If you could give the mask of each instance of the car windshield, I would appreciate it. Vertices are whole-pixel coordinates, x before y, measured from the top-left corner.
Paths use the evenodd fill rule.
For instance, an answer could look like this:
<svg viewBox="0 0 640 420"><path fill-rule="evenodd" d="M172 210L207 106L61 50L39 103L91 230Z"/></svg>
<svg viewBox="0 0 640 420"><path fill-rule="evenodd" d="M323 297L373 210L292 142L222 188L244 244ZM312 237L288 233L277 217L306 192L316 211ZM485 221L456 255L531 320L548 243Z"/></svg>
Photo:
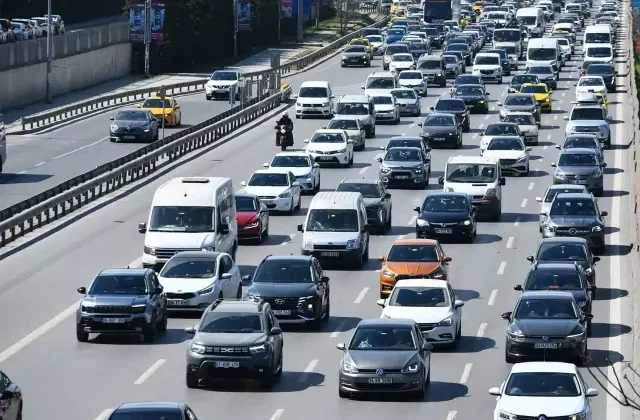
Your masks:
<svg viewBox="0 0 640 420"><path fill-rule="evenodd" d="M545 195L544 202L547 203L551 203L558 193L581 193L585 192L585 188L550 188L547 192L546 197Z"/></svg>
<svg viewBox="0 0 640 420"><path fill-rule="evenodd" d="M558 23L571 23L571 24L575 23L575 20L572 18L564 17L566 18L560 18L558 21Z"/></svg>
<svg viewBox="0 0 640 420"><path fill-rule="evenodd" d="M537 260L542 261L583 261L587 260L587 253L584 245L580 244L563 244L543 242L538 251Z"/></svg>
<svg viewBox="0 0 640 420"><path fill-rule="evenodd" d="M535 99L531 96L523 96L517 95L519 96L512 95L514 96L507 96L504 102L504 105L509 106L531 106L535 104Z"/></svg>
<svg viewBox="0 0 640 420"><path fill-rule="evenodd" d="M286 155L282 156L276 156L271 163L270 167L284 167L286 168L293 167L297 168L310 167L310 162L308 156L297 156ZM340 121L345 121L344 119Z"/></svg>
<svg viewBox="0 0 640 420"><path fill-rule="evenodd" d="M510 84L516 84L535 83L539 83L538 77L534 75L515 75L512 79Z"/></svg>
<svg viewBox="0 0 640 420"><path fill-rule="evenodd" d="M593 107L589 108L574 108L571 115L571 120L595 120L599 121L601 120L605 120L604 110L600 107Z"/></svg>
<svg viewBox="0 0 640 420"><path fill-rule="evenodd" d="M238 79L238 73L234 72L224 71L217 71L212 74L210 80L221 81L234 81Z"/></svg>
<svg viewBox="0 0 640 420"><path fill-rule="evenodd" d="M610 47L589 47L588 49L587 47L587 52L586 56L591 57L600 58L605 57L609 57L612 55L612 51Z"/></svg>
<svg viewBox="0 0 640 420"><path fill-rule="evenodd" d="M595 154L587 153L562 153L559 158L557 166L598 166L598 163Z"/></svg>
<svg viewBox="0 0 640 420"><path fill-rule="evenodd" d="M487 136L496 136L515 135L519 135L517 127L511 124L505 124L495 123L489 125L486 129L484 135Z"/></svg>
<svg viewBox="0 0 640 420"><path fill-rule="evenodd" d="M408 52L408 50L407 46L403 45L392 45L387 47L385 54L388 55L392 56L393 54L400 53L404 53Z"/></svg>
<svg viewBox="0 0 640 420"><path fill-rule="evenodd" d="M355 40L351 41L351 45L356 46L362 46L369 45L369 41L368 40L364 40L360 39L362 40Z"/></svg>
<svg viewBox="0 0 640 420"><path fill-rule="evenodd" d="M506 150L515 151L525 151L524 146L520 138L493 138L487 146L487 150L498 150L502 151Z"/></svg>
<svg viewBox="0 0 640 420"><path fill-rule="evenodd" d="M410 139L391 139L388 143L385 149L388 150L394 148L404 148L408 147L413 148L417 148L421 149L423 145L422 139L408 140Z"/></svg>
<svg viewBox="0 0 640 420"><path fill-rule="evenodd" d="M235 196L236 211L242 211L249 212L258 211L258 205L256 201L253 197L243 196Z"/></svg>
<svg viewBox="0 0 640 420"><path fill-rule="evenodd" d="M493 32L494 38L494 42L515 42L520 41L520 31L516 29L500 29Z"/></svg>
<svg viewBox="0 0 640 420"><path fill-rule="evenodd" d="M458 63L458 59L456 56L450 55L445 55L444 54L443 59L446 64L456 64Z"/></svg>
<svg viewBox="0 0 640 420"><path fill-rule="evenodd" d="M528 71L528 73L534 74L538 74L549 75L553 74L553 70L552 67L542 66L531 66ZM553 50L554 52L555 54L555 50Z"/></svg>
<svg viewBox="0 0 640 420"><path fill-rule="evenodd" d="M341 115L366 115L369 113L368 104L364 103L338 103L336 107L336 114Z"/></svg>
<svg viewBox="0 0 640 420"><path fill-rule="evenodd" d="M535 25L536 23L537 17L535 16L522 16L517 18L518 22L523 25Z"/></svg>
<svg viewBox="0 0 640 420"><path fill-rule="evenodd" d="M288 179L288 175L284 173L254 173L248 183L248 186L271 186L284 187L289 185Z"/></svg>
<svg viewBox="0 0 640 420"><path fill-rule="evenodd" d="M373 103L377 105L389 105L393 104L393 101L391 96L373 96L372 99Z"/></svg>
<svg viewBox="0 0 640 420"><path fill-rule="evenodd" d="M572 300L566 299L548 299L522 298L519 303L515 313L515 319L577 319L578 317L574 306Z"/></svg>
<svg viewBox="0 0 640 420"><path fill-rule="evenodd" d="M323 87L301 87L298 96L302 98L327 98L330 96L327 89Z"/></svg>
<svg viewBox="0 0 640 420"><path fill-rule="evenodd" d="M92 284L88 294L91 295L143 295L147 293L147 289L144 275L99 275Z"/></svg>
<svg viewBox="0 0 640 420"><path fill-rule="evenodd" d="M612 66L608 64L594 64L590 66L589 67L587 73L588 74L601 75L610 76L614 74L614 70Z"/></svg>
<svg viewBox="0 0 640 420"><path fill-rule="evenodd" d="M393 89L395 86L394 79L392 78L374 78L369 80L367 87L369 89Z"/></svg>
<svg viewBox="0 0 640 420"><path fill-rule="evenodd" d="M582 395L575 374L569 373L541 372L524 372L511 374L505 387L505 395L511 396L530 397L576 397Z"/></svg>
<svg viewBox="0 0 640 420"><path fill-rule="evenodd" d="M507 57L507 52L503 49L499 49L501 50L491 50L487 51L488 53L497 54L499 55L501 59L506 59Z"/></svg>
<svg viewBox="0 0 640 420"><path fill-rule="evenodd" d="M451 44L447 46L446 51L450 51L448 50L455 51L468 51L469 48L468 45L459 43L454 43L456 44Z"/></svg>
<svg viewBox="0 0 640 420"><path fill-rule="evenodd" d="M536 124L533 115L525 115L509 114L504 117L504 122L514 123L520 125L534 125Z"/></svg>
<svg viewBox="0 0 640 420"><path fill-rule="evenodd" d="M412 89L403 90L395 90L390 93L397 99L414 99L414 101L417 97L416 92Z"/></svg>
<svg viewBox="0 0 640 420"><path fill-rule="evenodd" d="M491 182L495 180L496 176L496 168L494 165L484 164L447 164L446 169L446 180L450 182L459 182L463 183L476 182Z"/></svg>
<svg viewBox="0 0 640 420"><path fill-rule="evenodd" d="M547 89L546 85L529 85L527 86L522 86L520 90L521 93L532 93L536 94L536 93L540 94L544 94L548 93L548 89Z"/></svg>
<svg viewBox="0 0 640 420"><path fill-rule="evenodd" d="M456 88L455 95L466 96L484 96L484 92L483 88L475 86L469 86L461 85Z"/></svg>
<svg viewBox="0 0 640 420"><path fill-rule="evenodd" d="M404 71L399 74L399 75L398 79L403 80L410 80L415 79L422 80L423 76L421 72L413 71Z"/></svg>
<svg viewBox="0 0 640 420"><path fill-rule="evenodd" d="M416 350L416 344L410 327L393 327L379 326L377 327L360 327L356 330L349 346L349 350L396 351L401 351Z"/></svg>
<svg viewBox="0 0 640 420"><path fill-rule="evenodd" d="M147 111L120 111L117 115L115 119L117 121L142 121L147 120L148 116Z"/></svg>
<svg viewBox="0 0 640 420"><path fill-rule="evenodd" d="M438 69L442 66L440 60L423 60L425 61L420 61L418 64L418 68L421 69Z"/></svg>
<svg viewBox="0 0 640 420"><path fill-rule="evenodd" d="M596 210L593 201L588 199L557 199L553 201L549 214L552 216L575 216L596 217Z"/></svg>
<svg viewBox="0 0 640 420"><path fill-rule="evenodd" d="M395 287L387 305L391 306L412 307L450 307L451 305L449 297L449 294L446 289L439 287Z"/></svg>
<svg viewBox="0 0 640 420"><path fill-rule="evenodd" d="M454 81L454 86L456 86L468 84L481 84L481 81L479 77L475 76L468 75L464 75L462 76L458 76Z"/></svg>
<svg viewBox="0 0 640 420"><path fill-rule="evenodd" d="M255 333L263 331L262 323L260 315L256 314L229 313L212 311L206 314L202 320L198 331L205 333Z"/></svg>
<svg viewBox="0 0 640 420"><path fill-rule="evenodd" d="M440 259L435 245L402 245L395 244L392 247L388 255L387 260L389 262L439 262Z"/></svg>
<svg viewBox="0 0 640 420"><path fill-rule="evenodd" d="M189 232L193 233L202 232L214 232L215 211L214 207L169 206L153 206L151 213L149 225L149 231L176 232Z"/></svg>
<svg viewBox="0 0 640 420"><path fill-rule="evenodd" d="M540 269L530 271L526 281L526 290L578 290L582 289L582 285L580 277L577 271L561 270L555 270Z"/></svg>
<svg viewBox="0 0 640 420"><path fill-rule="evenodd" d="M366 50L364 46L361 46L358 45L354 46L350 46L346 48L345 48L344 52L347 53L356 53L365 54L366 52Z"/></svg>
<svg viewBox="0 0 640 420"><path fill-rule="evenodd" d="M275 259L267 259L259 265L252 279L253 283L313 283L313 278L311 272L311 266L309 261L298 262L286 259L281 260Z"/></svg>
<svg viewBox="0 0 640 420"><path fill-rule="evenodd" d="M313 136L310 142L313 143L321 143L325 144L330 143L345 143L345 139L344 139L343 135L335 133L321 133Z"/></svg>
<svg viewBox="0 0 640 420"><path fill-rule="evenodd" d="M167 99L158 99L155 98L151 99L146 99L142 106L144 108L172 108L171 101Z"/></svg>
<svg viewBox="0 0 640 420"><path fill-rule="evenodd" d="M442 213L446 213L450 212L453 213L468 212L467 200L460 196L428 196L422 208L424 212Z"/></svg>
<svg viewBox="0 0 640 420"><path fill-rule="evenodd" d="M465 103L461 100L453 100L441 99L436 102L435 110L440 111L463 111L466 107Z"/></svg>
<svg viewBox="0 0 640 420"><path fill-rule="evenodd" d="M435 126L439 127L446 126L450 126L452 127L456 125L455 117L443 116L428 116L425 120L423 126Z"/></svg>
<svg viewBox="0 0 640 420"><path fill-rule="evenodd" d="M364 198L380 198L381 194L380 190L377 184L368 183L343 182L338 185L336 191L349 192L360 192Z"/></svg>
<svg viewBox="0 0 640 420"><path fill-rule="evenodd" d="M600 148L599 142L596 138L582 137L575 137L571 138L568 138L565 142L563 146L564 149L571 148L589 148L599 150Z"/></svg>
<svg viewBox="0 0 640 420"><path fill-rule="evenodd" d="M193 278L197 279L212 278L216 275L216 260L209 258L171 258L164 266L159 274L160 278L179 278L184 279Z"/></svg>
<svg viewBox="0 0 640 420"><path fill-rule="evenodd" d="M413 60L413 56L405 54L394 54L392 57L392 61L397 62L412 62Z"/></svg>
<svg viewBox="0 0 640 420"><path fill-rule="evenodd" d="M388 36L389 35L396 36L403 36L405 33L405 31L401 29L391 29L387 31Z"/></svg>
<svg viewBox="0 0 640 420"><path fill-rule="evenodd" d="M357 130L359 129L357 121L352 119L345 119L339 120L335 119L330 121L327 127L329 129L353 130Z"/></svg>
<svg viewBox="0 0 640 420"><path fill-rule="evenodd" d="M306 231L331 232L359 232L358 214L356 210L340 210L336 209L332 210L326 209L312 209L309 213L306 229Z"/></svg>
<svg viewBox="0 0 640 420"><path fill-rule="evenodd" d="M388 150L384 157L384 161L389 162L411 162L422 161L419 149L394 148Z"/></svg>
<svg viewBox="0 0 640 420"><path fill-rule="evenodd" d="M164 409L155 409L157 408L144 409L136 408L136 410L119 412L117 411L113 412L109 418L111 420L182 420L183 418L182 413L177 409L169 411Z"/></svg>
<svg viewBox="0 0 640 420"><path fill-rule="evenodd" d="M582 77L578 83L578 86L584 86L599 87L604 86L604 84L602 78L598 77Z"/></svg>
<svg viewBox="0 0 640 420"><path fill-rule="evenodd" d="M498 57L486 56L477 56L475 60L474 65L499 65L500 63L500 58Z"/></svg>
<svg viewBox="0 0 640 420"><path fill-rule="evenodd" d="M371 43L382 43L383 41L383 40L382 36L378 35L368 35L367 38Z"/></svg>
<svg viewBox="0 0 640 420"><path fill-rule="evenodd" d="M506 19L506 17L504 13L488 13L487 15L487 19L496 20L502 20Z"/></svg>

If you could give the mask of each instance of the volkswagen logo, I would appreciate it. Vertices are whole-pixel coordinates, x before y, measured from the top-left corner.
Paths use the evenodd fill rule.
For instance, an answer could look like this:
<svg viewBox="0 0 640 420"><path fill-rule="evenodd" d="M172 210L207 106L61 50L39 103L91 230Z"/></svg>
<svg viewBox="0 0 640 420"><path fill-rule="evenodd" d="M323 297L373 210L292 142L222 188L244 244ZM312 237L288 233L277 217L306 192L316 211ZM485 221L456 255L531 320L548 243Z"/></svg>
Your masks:
<svg viewBox="0 0 640 420"><path fill-rule="evenodd" d="M547 416L543 415L539 415L537 420L548 420Z"/></svg>
<svg viewBox="0 0 640 420"><path fill-rule="evenodd" d="M276 304L281 305L285 303L285 300L283 299L276 299L275 302Z"/></svg>
<svg viewBox="0 0 640 420"><path fill-rule="evenodd" d="M571 235L575 235L577 231L576 230L575 228L573 228L569 229L570 236Z"/></svg>
<svg viewBox="0 0 640 420"><path fill-rule="evenodd" d="M550 340L548 336L543 336L542 339L543 341L548 342Z"/></svg>
<svg viewBox="0 0 640 420"><path fill-rule="evenodd" d="M183 291L181 290L177 290L178 293L181 293Z"/></svg>
<svg viewBox="0 0 640 420"><path fill-rule="evenodd" d="M383 369L378 368L377 370L376 368L376 374L377 376L381 376L385 374L384 373Z"/></svg>
<svg viewBox="0 0 640 420"><path fill-rule="evenodd" d="M328 242L328 245L333 245L333 243L332 242Z"/></svg>

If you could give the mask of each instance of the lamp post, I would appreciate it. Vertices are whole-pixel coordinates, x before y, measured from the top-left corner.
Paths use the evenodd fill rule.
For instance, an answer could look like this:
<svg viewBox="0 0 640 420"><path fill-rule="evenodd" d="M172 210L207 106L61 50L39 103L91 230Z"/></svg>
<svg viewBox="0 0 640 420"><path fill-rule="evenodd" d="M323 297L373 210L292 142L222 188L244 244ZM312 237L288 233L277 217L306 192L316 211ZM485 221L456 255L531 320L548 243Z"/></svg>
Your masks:
<svg viewBox="0 0 640 420"><path fill-rule="evenodd" d="M47 103L51 103L52 101L51 80L52 64L52 45L53 29L52 6L52 0L48 0L47 32L47 55L46 78L46 98Z"/></svg>

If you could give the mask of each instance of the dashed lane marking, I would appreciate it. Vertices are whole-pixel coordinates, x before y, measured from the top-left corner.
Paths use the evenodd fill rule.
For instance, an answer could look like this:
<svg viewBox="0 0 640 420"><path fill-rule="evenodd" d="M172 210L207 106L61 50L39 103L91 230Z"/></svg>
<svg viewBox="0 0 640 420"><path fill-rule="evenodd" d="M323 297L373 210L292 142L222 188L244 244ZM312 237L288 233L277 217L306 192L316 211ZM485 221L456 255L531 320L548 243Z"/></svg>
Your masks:
<svg viewBox="0 0 640 420"><path fill-rule="evenodd" d="M481 338L484 337L488 324L486 323L482 323L480 326L476 335L477 338Z"/></svg>
<svg viewBox="0 0 640 420"><path fill-rule="evenodd" d="M409 221L407 224L407 226L411 226L415 224L418 216L416 215L414 215Z"/></svg>
<svg viewBox="0 0 640 420"><path fill-rule="evenodd" d="M498 293L498 289L494 289L491 293L488 302L488 306L494 306ZM503 274L504 272L504 267L502 264L506 265L506 262L502 262L500 268L502 268L502 273L499 270L498 274Z"/></svg>
<svg viewBox="0 0 640 420"><path fill-rule="evenodd" d="M155 373L166 362L166 359L160 359L157 361L145 372L133 383L136 385L141 385Z"/></svg>
<svg viewBox="0 0 640 420"><path fill-rule="evenodd" d="M281 245L284 246L293 241L293 240L296 235L297 234L290 234L289 237L289 239L282 242Z"/></svg>
<svg viewBox="0 0 640 420"><path fill-rule="evenodd" d="M469 378L473 363L467 363L464 369L460 380L460 384L466 384Z"/></svg>
<svg viewBox="0 0 640 420"><path fill-rule="evenodd" d="M528 190L533 190L533 189L535 185L535 183L531 182L529 185Z"/></svg>
<svg viewBox="0 0 640 420"><path fill-rule="evenodd" d="M511 249L513 246L513 245L515 238L513 237L509 237L507 241L506 246L507 249Z"/></svg>
<svg viewBox="0 0 640 420"><path fill-rule="evenodd" d="M457 416L457 411L450 411L447 416L446 420L455 420Z"/></svg>
<svg viewBox="0 0 640 420"><path fill-rule="evenodd" d="M506 267L507 263L506 261L502 261L499 266L499 267L497 271L497 275L503 275Z"/></svg>
<svg viewBox="0 0 640 420"><path fill-rule="evenodd" d="M40 162L34 165L34 167L39 167L47 163L45 162L47 161L44 161Z"/></svg>
<svg viewBox="0 0 640 420"><path fill-rule="evenodd" d="M358 304L362 302L362 301L366 295L369 289L369 287L364 287L354 301L354 304Z"/></svg>
<svg viewBox="0 0 640 420"><path fill-rule="evenodd" d="M102 411L94 420L106 420L111 414L114 410L109 408Z"/></svg>
<svg viewBox="0 0 640 420"><path fill-rule="evenodd" d="M525 199L522 200L521 207L524 208L526 207L528 201L529 200L525 198Z"/></svg>
<svg viewBox="0 0 640 420"><path fill-rule="evenodd" d="M359 174L364 174L370 167L371 166L366 166L362 168L359 172Z"/></svg>
<svg viewBox="0 0 640 420"><path fill-rule="evenodd" d="M277 409L271 417L270 420L280 420L284 412L284 409Z"/></svg>
<svg viewBox="0 0 640 420"><path fill-rule="evenodd" d="M309 374L313 372L317 365L319 361L318 359L313 359L305 369L303 373L298 380L300 382L305 382L308 380Z"/></svg>
<svg viewBox="0 0 640 420"><path fill-rule="evenodd" d="M520 224L520 222L521 218L519 217L518 216L514 222L514 227L518 227Z"/></svg>
<svg viewBox="0 0 640 420"><path fill-rule="evenodd" d="M331 333L330 337L335 339L346 326L347 325L347 321L346 320L342 320L338 325L335 330Z"/></svg>

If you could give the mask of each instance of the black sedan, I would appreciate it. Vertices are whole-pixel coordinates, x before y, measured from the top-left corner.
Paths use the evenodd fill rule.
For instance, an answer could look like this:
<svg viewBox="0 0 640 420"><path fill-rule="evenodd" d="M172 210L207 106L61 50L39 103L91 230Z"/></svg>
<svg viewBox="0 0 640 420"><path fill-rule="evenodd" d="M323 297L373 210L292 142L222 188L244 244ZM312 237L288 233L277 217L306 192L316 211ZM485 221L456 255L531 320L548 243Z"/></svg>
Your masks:
<svg viewBox="0 0 640 420"><path fill-rule="evenodd" d="M462 238L468 242L473 242L476 236L477 228L477 224L476 219L477 211L476 207L472 205L468 195L464 193L448 192L438 192L428 195L421 207L413 207L418 214L416 221L416 234L417 238L427 238L425 239L437 238L441 239L448 238Z"/></svg>
<svg viewBox="0 0 640 420"><path fill-rule="evenodd" d="M448 147L461 148L463 143L462 124L454 114L436 112L426 116L424 123L417 123L422 130L420 134L424 142L431 148L440 147Z"/></svg>
<svg viewBox="0 0 640 420"><path fill-rule="evenodd" d="M151 142L158 139L159 129L158 121L149 110L139 109L124 109L119 111L116 117L111 117L110 138L110 142L129 141L144 141Z"/></svg>
<svg viewBox="0 0 640 420"><path fill-rule="evenodd" d="M474 75L465 74L461 74L454 79L451 89L451 93L455 92L456 88L461 85L484 85L484 82L480 76Z"/></svg>
<svg viewBox="0 0 640 420"><path fill-rule="evenodd" d="M580 310L572 294L568 292L554 291L530 291L522 294L517 302L513 312L502 313L502 318L509 322L506 333L505 360L509 364L524 359L563 360L571 359L575 364L581 364L587 354L587 329L586 324L593 316Z"/></svg>
<svg viewBox="0 0 640 420"><path fill-rule="evenodd" d="M603 79L607 88L608 92L612 93L616 92L616 76L618 73L611 64L596 64L594 63L588 67L586 71L586 75L591 76L601 76Z"/></svg>
<svg viewBox="0 0 640 420"><path fill-rule="evenodd" d="M468 108L463 100L458 98L439 98L434 106L429 108L430 112L446 113L455 115L458 122L461 125L464 132L470 132L470 120L469 115L470 113Z"/></svg>
<svg viewBox="0 0 640 420"><path fill-rule="evenodd" d="M520 75L514 75L509 84L507 89L509 93L514 93L519 92L523 84L529 83L533 84L537 84L541 83L537 75L530 74L524 74Z"/></svg>
<svg viewBox="0 0 640 420"><path fill-rule="evenodd" d="M19 387L14 383L0 370L0 419L5 420L22 420L23 404L22 393Z"/></svg>
<svg viewBox="0 0 640 420"><path fill-rule="evenodd" d="M370 66L371 62L371 58L369 54L363 45L353 45L345 48L342 54L341 59L341 67L354 66L362 66L366 67Z"/></svg>
<svg viewBox="0 0 640 420"><path fill-rule="evenodd" d="M125 403L116 408L110 415L107 420L151 419L192 420L198 420L192 409L186 404L178 402L134 402L132 403Z"/></svg>
<svg viewBox="0 0 640 420"><path fill-rule="evenodd" d="M353 178L355 179L343 179L337 187L335 191L352 192L358 192L362 194L367 216L367 221L369 225L382 235L392 228L392 209L391 194L386 191L384 183L378 179ZM414 142L419 142L419 146L423 144L421 138L416 138Z"/></svg>
<svg viewBox="0 0 640 420"><path fill-rule="evenodd" d="M486 90L484 85L459 85L453 93L451 97L455 98L462 99L471 113L478 113L487 114L489 111L488 98L489 94Z"/></svg>

